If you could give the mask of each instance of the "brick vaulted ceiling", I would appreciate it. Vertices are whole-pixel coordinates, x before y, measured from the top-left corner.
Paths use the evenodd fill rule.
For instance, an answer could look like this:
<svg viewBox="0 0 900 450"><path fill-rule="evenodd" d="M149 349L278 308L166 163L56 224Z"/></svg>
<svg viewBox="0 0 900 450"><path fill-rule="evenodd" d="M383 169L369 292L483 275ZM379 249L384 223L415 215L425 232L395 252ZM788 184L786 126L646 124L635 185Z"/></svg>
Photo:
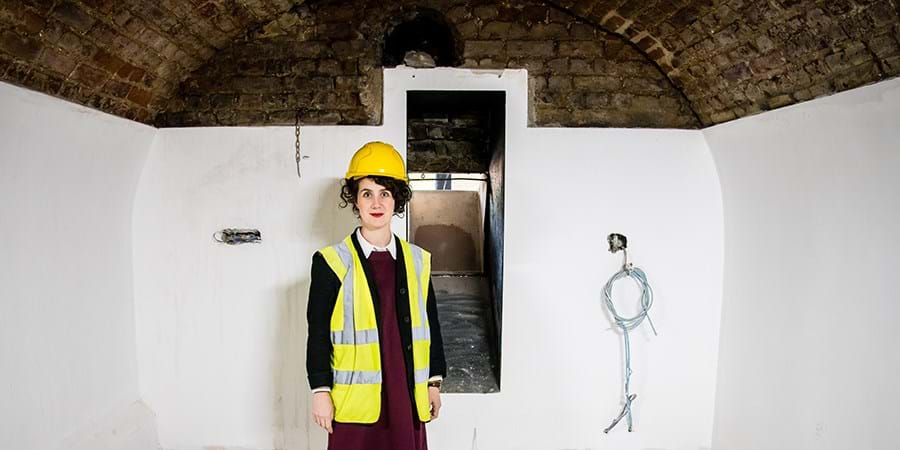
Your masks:
<svg viewBox="0 0 900 450"><path fill-rule="evenodd" d="M451 65L467 68L526 68L529 72L529 120L536 126L704 127L900 75L900 5L897 0L520 0L397 0L391 1L343 0L0 0L0 79L124 117L159 126L292 124L296 110L307 124L376 124L381 122L381 78L385 36L401 24L426 13L436 15L452 32L460 55Z"/></svg>

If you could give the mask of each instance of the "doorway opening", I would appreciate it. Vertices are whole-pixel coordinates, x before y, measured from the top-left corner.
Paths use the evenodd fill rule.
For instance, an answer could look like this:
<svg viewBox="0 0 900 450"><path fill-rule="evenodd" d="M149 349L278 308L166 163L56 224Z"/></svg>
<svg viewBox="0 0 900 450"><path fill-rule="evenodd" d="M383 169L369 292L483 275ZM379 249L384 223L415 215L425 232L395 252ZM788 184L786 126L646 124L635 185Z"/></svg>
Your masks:
<svg viewBox="0 0 900 450"><path fill-rule="evenodd" d="M503 208L503 183L505 135L505 91L407 91L407 149L410 184L414 193L409 209L409 235L411 241L432 253L432 273L448 366L448 377L444 384L444 392L487 393L500 391L500 349L502 326Z"/></svg>

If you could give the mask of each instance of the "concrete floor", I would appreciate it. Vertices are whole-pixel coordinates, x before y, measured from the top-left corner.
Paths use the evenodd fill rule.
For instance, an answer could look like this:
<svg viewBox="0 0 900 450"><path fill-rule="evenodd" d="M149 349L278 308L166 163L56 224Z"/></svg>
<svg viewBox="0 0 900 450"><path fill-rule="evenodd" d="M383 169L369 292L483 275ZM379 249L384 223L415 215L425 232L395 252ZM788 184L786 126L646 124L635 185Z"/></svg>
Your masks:
<svg viewBox="0 0 900 450"><path fill-rule="evenodd" d="M444 383L442 391L450 393L486 393L499 391L499 383L496 376L496 345L492 343L489 291L487 278L483 276L434 276L433 279L448 368L448 376Z"/></svg>

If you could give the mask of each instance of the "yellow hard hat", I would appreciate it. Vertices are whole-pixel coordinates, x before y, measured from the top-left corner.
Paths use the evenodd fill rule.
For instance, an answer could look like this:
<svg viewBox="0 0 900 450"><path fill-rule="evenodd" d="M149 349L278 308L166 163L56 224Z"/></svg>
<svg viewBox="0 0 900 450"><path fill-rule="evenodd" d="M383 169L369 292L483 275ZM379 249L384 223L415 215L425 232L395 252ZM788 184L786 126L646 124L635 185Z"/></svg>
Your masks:
<svg viewBox="0 0 900 450"><path fill-rule="evenodd" d="M363 145L353 156L350 162L348 170L345 177L349 179L360 178L367 176L384 176L408 182L407 176L403 160L398 151L392 145L378 141L374 141Z"/></svg>

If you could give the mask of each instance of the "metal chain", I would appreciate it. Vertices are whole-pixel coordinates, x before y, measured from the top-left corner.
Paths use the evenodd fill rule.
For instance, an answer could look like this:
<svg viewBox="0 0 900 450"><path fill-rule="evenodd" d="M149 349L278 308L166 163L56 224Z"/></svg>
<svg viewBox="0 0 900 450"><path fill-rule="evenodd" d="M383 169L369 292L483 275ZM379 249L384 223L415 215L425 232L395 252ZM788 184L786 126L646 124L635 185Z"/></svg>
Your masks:
<svg viewBox="0 0 900 450"><path fill-rule="evenodd" d="M301 159L300 146L300 110L298 109L295 116L295 156L297 171L298 178L302 178L301 174L300 163Z"/></svg>

